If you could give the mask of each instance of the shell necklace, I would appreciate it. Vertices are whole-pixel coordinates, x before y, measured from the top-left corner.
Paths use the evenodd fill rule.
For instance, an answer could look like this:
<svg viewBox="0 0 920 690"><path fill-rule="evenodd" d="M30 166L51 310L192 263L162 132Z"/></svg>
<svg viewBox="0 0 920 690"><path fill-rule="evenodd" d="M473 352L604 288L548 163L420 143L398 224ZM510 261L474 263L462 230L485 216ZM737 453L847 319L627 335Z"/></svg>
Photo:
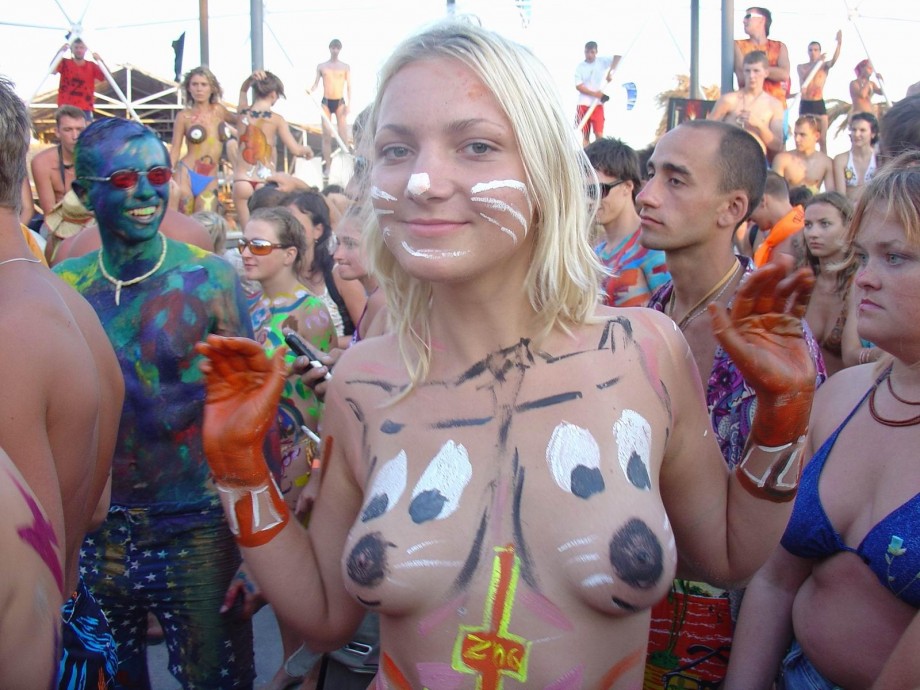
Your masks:
<svg viewBox="0 0 920 690"><path fill-rule="evenodd" d="M165 236L160 232L158 232L161 242L162 249L158 260L151 270L140 276L129 280L121 280L116 278L109 274L105 267L103 257L103 251L100 249L97 259L98 266L104 278L115 286L115 302L116 306L120 306L120 294L123 287L131 286L140 283L153 275L160 269L164 262L167 252L167 242Z"/></svg>

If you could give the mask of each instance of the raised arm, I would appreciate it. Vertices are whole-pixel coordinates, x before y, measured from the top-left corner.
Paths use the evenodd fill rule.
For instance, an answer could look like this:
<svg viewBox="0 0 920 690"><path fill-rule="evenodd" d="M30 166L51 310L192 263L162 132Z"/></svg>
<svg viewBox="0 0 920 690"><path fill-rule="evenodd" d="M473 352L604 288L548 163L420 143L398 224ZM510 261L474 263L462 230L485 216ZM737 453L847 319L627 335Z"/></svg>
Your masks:
<svg viewBox="0 0 920 690"><path fill-rule="evenodd" d="M245 338L225 338L213 335L196 347L206 359L202 365L207 385L203 436L205 453L231 527L247 563L278 615L305 637L313 650L334 649L348 640L360 621L364 611L345 591L340 568L345 539L362 503L362 492L353 475L350 464L360 436L349 407L334 382L327 396L322 455L322 485L309 532L291 518L269 471L262 450L263 439L275 415L286 374L282 350L270 361L259 343Z"/></svg>
<svg viewBox="0 0 920 690"><path fill-rule="evenodd" d="M802 319L815 278L805 269L786 276L792 261L769 264L749 277L737 294L730 314L710 307L715 335L758 396L752 429L740 463L728 476L723 459L717 449L690 352L678 352L682 361L675 361L675 380L667 385L673 400L674 420L661 473L661 491L678 543L681 576L725 586L745 581L762 565L777 544L790 514L801 465L801 453L815 385L815 370L802 334Z"/></svg>
<svg viewBox="0 0 920 690"><path fill-rule="evenodd" d="M842 31L838 30L836 34L836 47L833 55L830 60L825 62L825 69L828 70L834 66L839 57L841 51L842 45Z"/></svg>
<svg viewBox="0 0 920 690"><path fill-rule="evenodd" d="M242 84L240 90L238 101L238 106L237 113L241 113L249 108L249 90L254 82L263 79L265 76L265 72L260 70L255 70Z"/></svg>

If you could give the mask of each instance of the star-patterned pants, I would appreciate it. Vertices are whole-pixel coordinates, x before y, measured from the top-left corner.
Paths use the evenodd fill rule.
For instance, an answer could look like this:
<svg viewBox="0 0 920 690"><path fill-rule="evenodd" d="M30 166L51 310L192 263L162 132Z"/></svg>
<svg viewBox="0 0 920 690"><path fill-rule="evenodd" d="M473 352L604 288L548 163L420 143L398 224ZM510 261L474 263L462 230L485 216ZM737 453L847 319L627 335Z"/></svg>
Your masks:
<svg viewBox="0 0 920 690"><path fill-rule="evenodd" d="M219 506L191 512L168 512L159 508L132 508L112 506L102 527L87 536L81 551L81 573L111 623L119 658L116 688L150 690L146 650L147 612L152 612L162 624L169 656L169 669L184 688L252 688L254 677L252 622L240 620L238 605L223 615L219 610L228 587L240 563L240 554Z"/></svg>

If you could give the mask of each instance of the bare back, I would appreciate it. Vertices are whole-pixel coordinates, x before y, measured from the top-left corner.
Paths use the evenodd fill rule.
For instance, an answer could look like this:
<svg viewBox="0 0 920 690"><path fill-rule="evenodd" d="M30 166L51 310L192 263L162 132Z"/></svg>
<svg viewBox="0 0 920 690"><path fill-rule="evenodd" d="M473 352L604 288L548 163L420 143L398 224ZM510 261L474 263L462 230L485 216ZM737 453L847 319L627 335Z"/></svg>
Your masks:
<svg viewBox="0 0 920 690"><path fill-rule="evenodd" d="M55 570L58 565L59 554L47 525L47 517L25 480L4 451L0 448L0 688L48 688L54 679L57 669L59 653L56 646L60 624L60 608L63 602Z"/></svg>
<svg viewBox="0 0 920 690"><path fill-rule="evenodd" d="M16 463L47 512L63 547L65 588L70 592L76 582L80 546L107 485L124 390L121 374L110 343L94 311L85 300L45 267L23 263L0 265L0 349L3 365L4 396L0 396L0 444Z"/></svg>

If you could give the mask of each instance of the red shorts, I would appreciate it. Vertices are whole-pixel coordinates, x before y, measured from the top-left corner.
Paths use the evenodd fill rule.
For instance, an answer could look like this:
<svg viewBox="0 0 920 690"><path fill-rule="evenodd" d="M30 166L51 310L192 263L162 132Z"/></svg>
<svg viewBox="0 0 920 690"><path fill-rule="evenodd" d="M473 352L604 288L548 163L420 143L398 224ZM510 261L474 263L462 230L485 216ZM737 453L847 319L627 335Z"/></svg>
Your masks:
<svg viewBox="0 0 920 690"><path fill-rule="evenodd" d="M601 138L603 134L605 118L604 117L604 110L602 105L598 104L594 109L590 117L583 127L584 138L588 138L591 130L593 130L596 139ZM581 122L590 107L586 105L577 105L577 123Z"/></svg>

